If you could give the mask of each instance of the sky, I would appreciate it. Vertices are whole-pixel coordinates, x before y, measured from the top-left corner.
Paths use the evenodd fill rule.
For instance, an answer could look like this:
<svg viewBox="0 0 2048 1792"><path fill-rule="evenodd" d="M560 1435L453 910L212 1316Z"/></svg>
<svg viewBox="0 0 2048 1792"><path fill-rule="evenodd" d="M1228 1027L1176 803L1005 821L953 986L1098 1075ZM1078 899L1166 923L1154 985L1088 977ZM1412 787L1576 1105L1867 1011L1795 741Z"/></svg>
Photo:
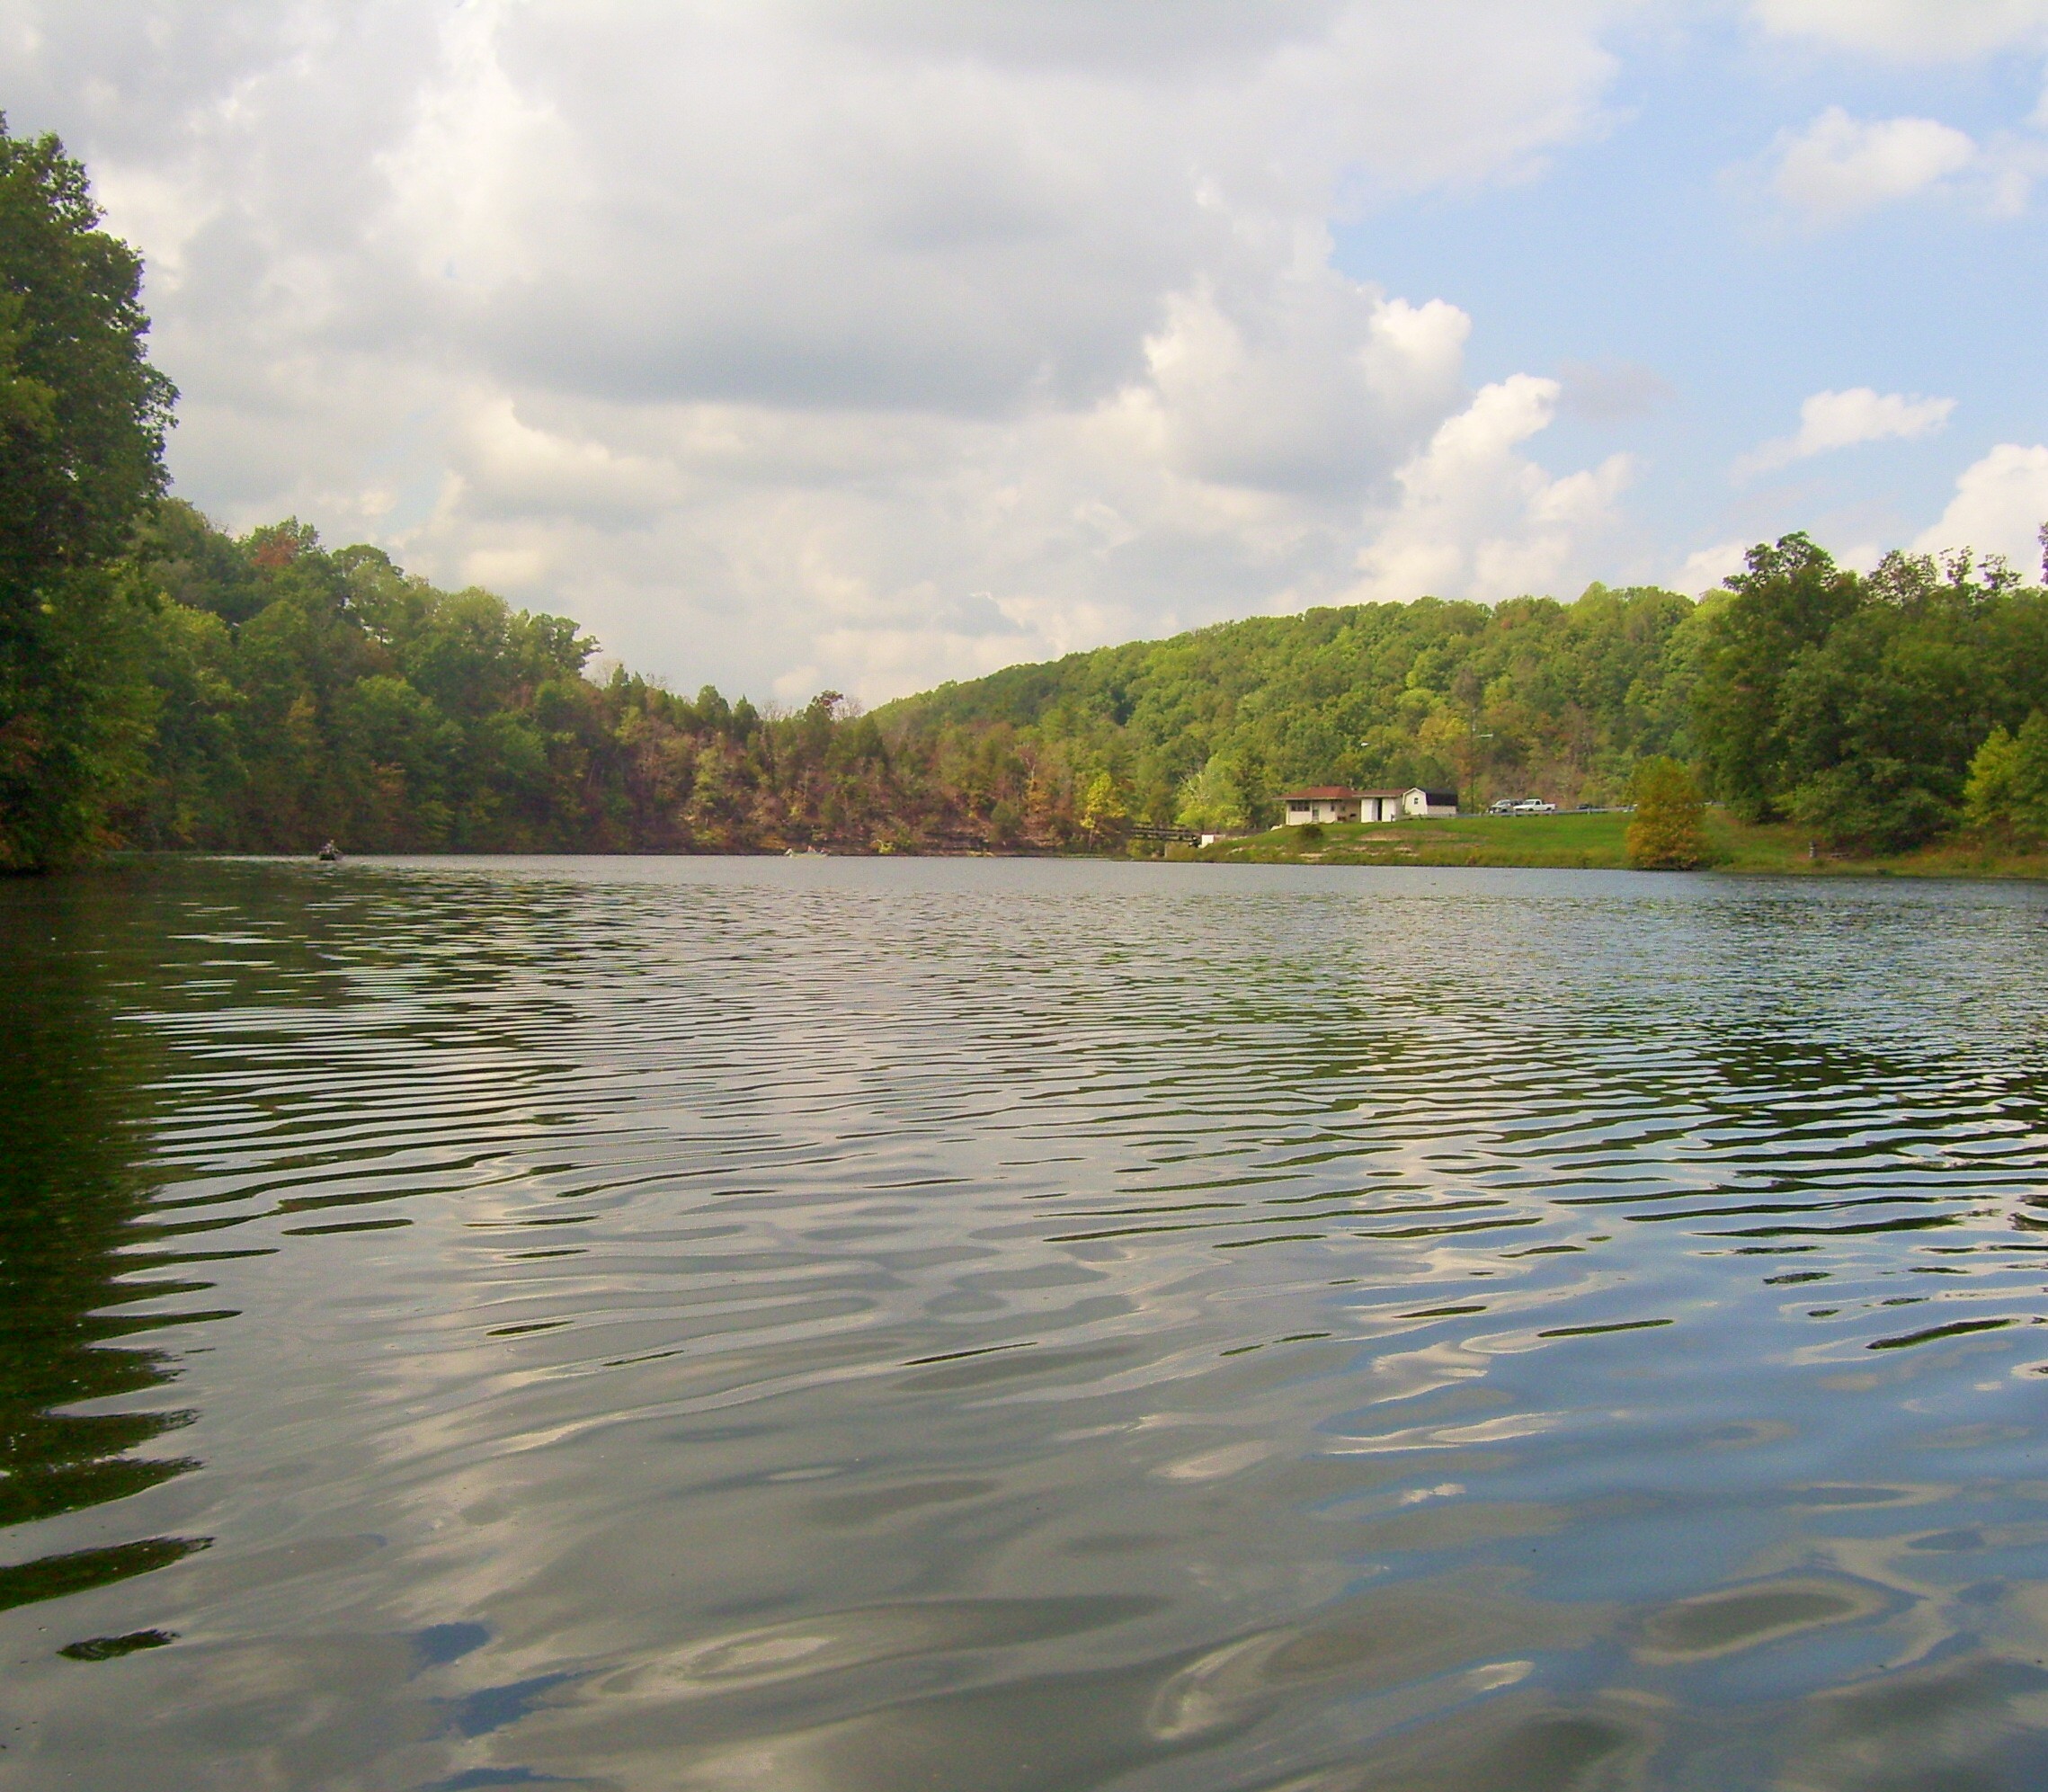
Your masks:
<svg viewBox="0 0 2048 1792"><path fill-rule="evenodd" d="M14 132L56 131L89 168L109 225L144 254L154 357L183 394L169 458L177 492L233 530L296 514L333 543L373 540L414 572L578 618L610 655L654 676L792 705L829 686L868 701L1088 646L1336 602L1577 594L1589 581L1708 588L1756 541L1803 528L1849 563L1970 546L2035 572L2048 511L2048 0L0 0L0 98Z"/></svg>

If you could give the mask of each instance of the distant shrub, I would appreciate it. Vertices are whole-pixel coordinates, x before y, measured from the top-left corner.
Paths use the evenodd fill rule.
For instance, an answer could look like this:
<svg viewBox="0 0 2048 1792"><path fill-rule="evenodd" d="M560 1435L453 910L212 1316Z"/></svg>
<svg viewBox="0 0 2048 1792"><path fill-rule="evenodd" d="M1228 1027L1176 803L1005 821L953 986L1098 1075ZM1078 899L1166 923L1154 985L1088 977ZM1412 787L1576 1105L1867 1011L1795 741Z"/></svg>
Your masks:
<svg viewBox="0 0 2048 1792"><path fill-rule="evenodd" d="M1299 825L1293 830L1296 839L1304 846L1321 845L1325 838L1324 829L1321 824L1313 822Z"/></svg>
<svg viewBox="0 0 2048 1792"><path fill-rule="evenodd" d="M1636 812L1625 833L1625 850L1631 865L1641 869L1679 870L1695 869L1705 863L1711 851L1705 830L1704 802L1689 771L1669 757L1656 756L1641 762L1631 784Z"/></svg>
<svg viewBox="0 0 2048 1792"><path fill-rule="evenodd" d="M1006 799L999 799L991 807L987 820L987 834L991 843L1006 846L1013 844L1021 837L1023 831L1023 816L1017 805Z"/></svg>

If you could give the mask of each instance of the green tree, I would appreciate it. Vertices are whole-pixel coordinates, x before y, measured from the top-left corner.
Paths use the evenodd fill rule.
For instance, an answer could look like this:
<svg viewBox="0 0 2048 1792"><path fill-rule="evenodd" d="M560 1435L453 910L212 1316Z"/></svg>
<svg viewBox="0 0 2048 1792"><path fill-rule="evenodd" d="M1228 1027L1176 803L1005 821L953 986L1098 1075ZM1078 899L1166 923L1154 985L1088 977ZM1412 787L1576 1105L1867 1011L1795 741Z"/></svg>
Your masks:
<svg viewBox="0 0 2048 1792"><path fill-rule="evenodd" d="M1824 639L1798 652L1782 678L1777 730L1783 749L1780 808L1834 846L1894 852L1918 845L1954 824L1972 752L1996 723L2023 708L2011 674L2026 655L2012 627L2026 608L2010 595L2015 581L1995 562L1980 568L1966 551L1948 557L1940 567L1929 557L1894 554L1865 583L1857 606L1838 619Z"/></svg>
<svg viewBox="0 0 2048 1792"><path fill-rule="evenodd" d="M1205 832L1224 832L1246 827L1249 819L1246 806L1233 769L1219 755L1212 755L1199 770L1181 785L1174 819L1178 825Z"/></svg>
<svg viewBox="0 0 2048 1792"><path fill-rule="evenodd" d="M1965 816L1971 825L1985 832L2009 834L2017 832L2017 791L2020 753L2016 740L2002 725L1995 727L1972 758L1964 788Z"/></svg>
<svg viewBox="0 0 2048 1792"><path fill-rule="evenodd" d="M128 843L155 850L193 846L223 847L237 843L234 810L245 779L236 740L236 709L242 699L232 676L234 646L229 628L216 612L169 600L154 606L147 671L156 690L154 730L149 744L147 775L141 777L114 816L119 834Z"/></svg>
<svg viewBox="0 0 2048 1792"><path fill-rule="evenodd" d="M1225 768L1247 818L1267 815L1288 784L1323 782L1542 789L1563 803L1617 796L1643 753L1674 750L1687 728L1696 654L1688 598L1650 588L1611 590L1596 584L1571 603L1528 597L1490 607L1420 597L1412 602L1343 606L1224 624L1161 641L1126 644L939 688L876 712L892 738L916 741L1001 727L1035 760L1043 789L1054 787L1046 764L1117 767L1133 815L1158 823L1215 815L1213 762ZM1033 822L1032 837L1049 839L1054 830Z"/></svg>
<svg viewBox="0 0 2048 1792"><path fill-rule="evenodd" d="M1861 582L1801 532L1750 549L1746 571L1727 580L1730 595L1716 600L1705 623L1693 700L1693 731L1712 789L1739 815L1753 822L1781 814L1791 782L1780 700L1786 673L1804 651L1825 643L1837 623L1864 602Z"/></svg>
<svg viewBox="0 0 2048 1792"><path fill-rule="evenodd" d="M1695 869L1707 862L1710 853L1700 793L1691 773L1675 760L1661 755L1644 759L1637 768L1631 784L1635 812L1625 832L1625 850L1631 864L1640 869L1679 870Z"/></svg>
<svg viewBox="0 0 2048 1792"><path fill-rule="evenodd" d="M2033 710L2016 736L2002 727L1995 727L1972 758L1964 789L1964 812L1970 825L1983 832L2031 844L2048 838L2048 711Z"/></svg>
<svg viewBox="0 0 2048 1792"><path fill-rule="evenodd" d="M138 257L102 230L85 172L53 137L13 138L0 116L0 869L41 869L79 859L106 842L112 809L140 780L157 696L149 676L149 592L114 564L141 516L164 488L163 448L174 390L145 359Z"/></svg>

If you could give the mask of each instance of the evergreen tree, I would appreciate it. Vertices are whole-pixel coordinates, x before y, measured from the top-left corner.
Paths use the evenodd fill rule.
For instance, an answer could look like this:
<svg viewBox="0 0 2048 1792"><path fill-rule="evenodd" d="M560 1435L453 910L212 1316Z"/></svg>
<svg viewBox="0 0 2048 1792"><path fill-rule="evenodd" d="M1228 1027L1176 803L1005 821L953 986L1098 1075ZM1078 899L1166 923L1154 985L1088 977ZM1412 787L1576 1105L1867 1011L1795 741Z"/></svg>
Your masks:
<svg viewBox="0 0 2048 1792"><path fill-rule="evenodd" d="M2017 831L2016 798L2019 760L2017 743L2003 726L1996 727L1972 758L1964 789L1965 814L1970 825L1984 832L2010 834Z"/></svg>

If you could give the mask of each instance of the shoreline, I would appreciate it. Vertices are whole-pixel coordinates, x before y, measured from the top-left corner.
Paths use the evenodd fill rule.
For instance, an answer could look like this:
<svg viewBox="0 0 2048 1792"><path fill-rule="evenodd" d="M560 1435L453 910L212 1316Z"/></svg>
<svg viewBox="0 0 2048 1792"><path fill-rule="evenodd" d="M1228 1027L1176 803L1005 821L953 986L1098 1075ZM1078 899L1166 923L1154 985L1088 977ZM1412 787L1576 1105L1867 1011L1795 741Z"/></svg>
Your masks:
<svg viewBox="0 0 2048 1792"><path fill-rule="evenodd" d="M1402 866L1434 869L1632 869L1625 851L1626 813L1610 811L1541 816L1478 816L1368 824L1325 824L1319 840L1303 842L1296 828L1280 828L1199 847L1168 847L1165 858L1180 862ZM2048 851L2018 852L1966 835L1953 835L1906 853L1865 856L1811 851L1808 832L1794 824L1744 824L1722 810L1709 808L1705 819L1713 856L1697 870L1738 875L1955 878L2031 881L2048 881Z"/></svg>
<svg viewBox="0 0 2048 1792"><path fill-rule="evenodd" d="M780 858L1044 860L1056 861L1446 869L1632 870L1623 844L1628 816L1611 812L1524 817L1481 817L1323 825L1321 841L1303 841L1292 827L1220 841L1206 848L1172 843L1156 850L1073 851L939 846L878 851L852 844L793 851L782 846L735 847L693 852L553 849L360 848L345 853L346 860L432 858L456 861L500 858ZM1968 835L1953 836L1908 853L1864 857L1824 853L1809 858L1805 832L1789 824L1748 825L1711 809L1706 821L1714 856L1696 871L1731 875L1952 878L2048 882L2048 850L2032 853L2003 850ZM217 849L131 850L120 850L69 872L197 860L314 862L312 853Z"/></svg>

